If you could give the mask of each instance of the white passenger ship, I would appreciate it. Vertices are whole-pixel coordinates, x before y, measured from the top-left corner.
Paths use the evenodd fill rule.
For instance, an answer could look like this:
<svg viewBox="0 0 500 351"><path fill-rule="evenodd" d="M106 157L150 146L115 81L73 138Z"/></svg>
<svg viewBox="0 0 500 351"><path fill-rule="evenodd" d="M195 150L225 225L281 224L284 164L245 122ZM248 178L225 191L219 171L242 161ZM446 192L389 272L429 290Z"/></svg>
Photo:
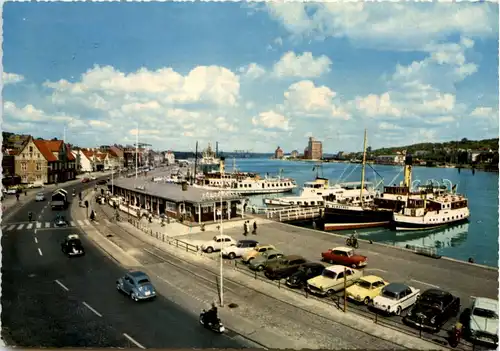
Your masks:
<svg viewBox="0 0 500 351"><path fill-rule="evenodd" d="M224 158L220 158L219 172L209 172L197 177L195 186L201 188L208 190L219 190L224 189L237 193L249 195L266 194L292 192L297 186L296 181L290 178L285 178L280 176L276 177L268 177L262 178L257 174L245 172L236 172L226 173L225 171Z"/></svg>
<svg viewBox="0 0 500 351"><path fill-rule="evenodd" d="M405 207L402 212L393 214L393 225L395 230L399 231L422 230L433 229L460 223L467 222L470 215L470 211L468 207L468 201L466 197L453 192L427 198L426 194L423 194L421 199L409 199Z"/></svg>
<svg viewBox="0 0 500 351"><path fill-rule="evenodd" d="M330 202L334 203L342 201L347 201L358 204L359 200L361 182L349 182L341 183L330 186L328 179L318 177L313 181L305 182L302 188L299 196L292 196L263 199L264 204L270 207L293 206L312 207L317 206L324 207L326 202ZM367 189L364 195L365 199L364 202L371 202L377 193L373 188L372 183L365 183Z"/></svg>

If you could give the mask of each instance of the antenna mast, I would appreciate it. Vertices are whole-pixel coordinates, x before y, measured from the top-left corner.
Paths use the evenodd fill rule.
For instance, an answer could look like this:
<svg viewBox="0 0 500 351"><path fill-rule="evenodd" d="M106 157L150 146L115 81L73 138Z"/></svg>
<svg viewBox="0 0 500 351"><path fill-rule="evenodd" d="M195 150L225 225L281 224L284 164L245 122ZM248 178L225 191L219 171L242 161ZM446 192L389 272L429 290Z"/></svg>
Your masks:
<svg viewBox="0 0 500 351"><path fill-rule="evenodd" d="M361 186L360 195L361 205L363 205L363 193L365 177L366 159L366 151L367 135L367 131L366 128L364 134L363 153L362 167L361 182Z"/></svg>

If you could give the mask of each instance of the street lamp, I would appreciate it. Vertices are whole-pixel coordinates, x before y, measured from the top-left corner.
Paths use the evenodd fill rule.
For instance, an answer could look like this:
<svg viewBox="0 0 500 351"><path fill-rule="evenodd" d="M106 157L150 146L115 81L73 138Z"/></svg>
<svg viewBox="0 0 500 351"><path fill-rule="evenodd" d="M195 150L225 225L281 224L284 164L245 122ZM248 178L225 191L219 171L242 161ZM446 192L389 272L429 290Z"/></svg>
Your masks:
<svg viewBox="0 0 500 351"><path fill-rule="evenodd" d="M224 307L223 286L223 254L222 256L223 247L221 247L220 254L220 303L221 307ZM222 190L218 193L220 193L220 234L222 237L223 233L223 190Z"/></svg>

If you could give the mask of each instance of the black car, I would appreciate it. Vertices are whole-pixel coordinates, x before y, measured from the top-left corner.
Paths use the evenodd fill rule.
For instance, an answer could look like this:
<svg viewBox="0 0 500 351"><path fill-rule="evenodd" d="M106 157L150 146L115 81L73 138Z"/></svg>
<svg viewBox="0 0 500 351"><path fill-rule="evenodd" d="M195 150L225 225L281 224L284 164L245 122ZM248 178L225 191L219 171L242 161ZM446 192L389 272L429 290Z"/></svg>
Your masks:
<svg viewBox="0 0 500 351"><path fill-rule="evenodd" d="M308 262L301 266L298 271L293 274L289 277L288 277L286 281L286 285L292 288L301 288L306 286L308 280L313 278L322 274L325 267L323 264L314 262Z"/></svg>
<svg viewBox="0 0 500 351"><path fill-rule="evenodd" d="M57 216L56 217L54 221L55 225L55 226L60 227L68 226L66 225L68 224L64 216L60 215L59 215Z"/></svg>
<svg viewBox="0 0 500 351"><path fill-rule="evenodd" d="M99 180L95 183L98 185L103 185L107 183L107 181L103 179Z"/></svg>
<svg viewBox="0 0 500 351"><path fill-rule="evenodd" d="M419 328L429 330L437 333L445 323L452 317L457 316L460 311L461 306L459 298L454 296L450 293L439 289L429 289L422 293L414 306L409 310L407 314L402 320L407 324Z"/></svg>
<svg viewBox="0 0 500 351"><path fill-rule="evenodd" d="M63 243L61 243L61 251L70 257L78 256L82 256L85 255L85 251L81 242L78 235L76 234L72 234L67 237Z"/></svg>
<svg viewBox="0 0 500 351"><path fill-rule="evenodd" d="M264 274L268 279L277 280L283 279L288 277L295 273L303 265L308 262L304 257L297 255L288 255L280 258L280 259L265 266Z"/></svg>

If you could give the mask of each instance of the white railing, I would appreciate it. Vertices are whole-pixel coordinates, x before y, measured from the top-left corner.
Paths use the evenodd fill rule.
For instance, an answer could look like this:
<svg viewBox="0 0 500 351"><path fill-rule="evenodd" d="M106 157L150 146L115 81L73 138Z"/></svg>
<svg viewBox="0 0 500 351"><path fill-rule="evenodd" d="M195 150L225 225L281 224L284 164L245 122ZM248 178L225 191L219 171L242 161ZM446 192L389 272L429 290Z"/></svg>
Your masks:
<svg viewBox="0 0 500 351"><path fill-rule="evenodd" d="M322 209L319 207L295 207L291 208L288 208L272 210L266 210L266 217L271 220L277 220L281 222L286 221L298 220L305 219L312 219L320 217Z"/></svg>

